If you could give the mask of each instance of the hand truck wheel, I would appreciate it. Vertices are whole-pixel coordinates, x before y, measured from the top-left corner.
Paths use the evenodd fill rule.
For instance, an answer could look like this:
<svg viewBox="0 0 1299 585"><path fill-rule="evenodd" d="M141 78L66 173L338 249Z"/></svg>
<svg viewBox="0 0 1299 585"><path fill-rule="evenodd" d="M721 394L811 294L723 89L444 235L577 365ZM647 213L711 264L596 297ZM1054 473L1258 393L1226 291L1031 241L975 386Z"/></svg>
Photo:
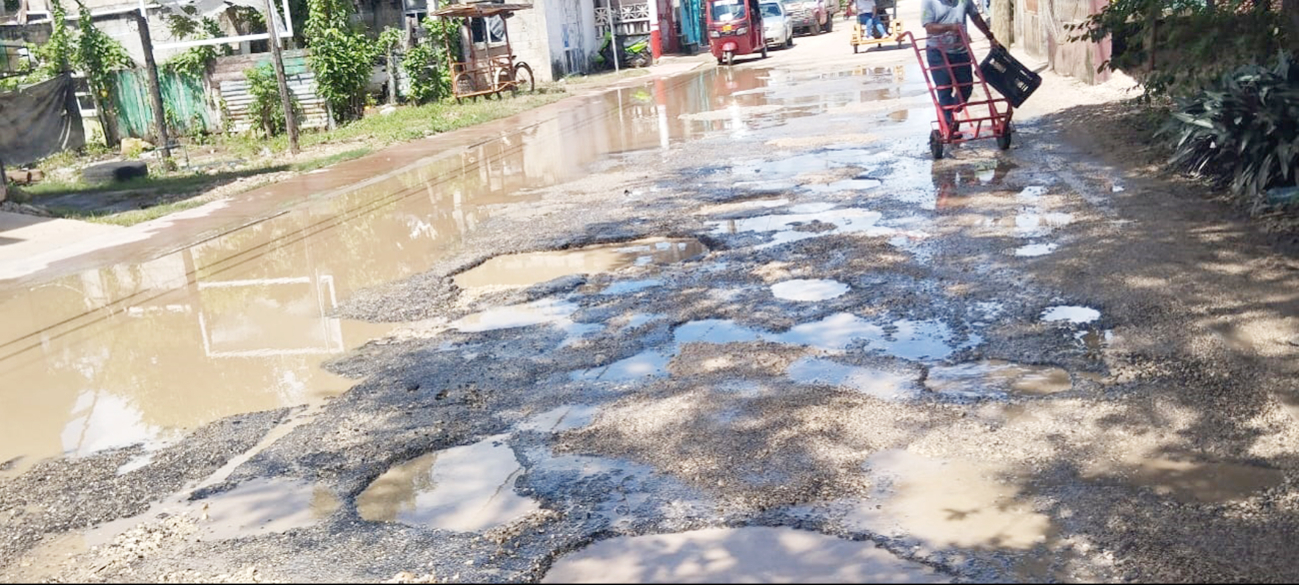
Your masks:
<svg viewBox="0 0 1299 585"><path fill-rule="evenodd" d="M1007 150L1011 147L1012 141L1012 136L1010 128L1008 127L1003 130L1002 134L998 135L996 139L998 148L1001 150Z"/></svg>
<svg viewBox="0 0 1299 585"><path fill-rule="evenodd" d="M942 140L942 136L940 130L932 130L929 139L929 144L932 156L936 161L943 157L944 146Z"/></svg>

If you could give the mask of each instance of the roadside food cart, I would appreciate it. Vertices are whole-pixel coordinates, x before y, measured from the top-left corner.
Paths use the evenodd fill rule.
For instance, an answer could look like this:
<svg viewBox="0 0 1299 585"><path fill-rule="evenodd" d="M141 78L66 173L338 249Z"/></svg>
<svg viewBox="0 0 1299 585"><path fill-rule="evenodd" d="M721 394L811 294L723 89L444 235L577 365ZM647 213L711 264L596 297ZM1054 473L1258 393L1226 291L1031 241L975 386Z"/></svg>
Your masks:
<svg viewBox="0 0 1299 585"><path fill-rule="evenodd" d="M447 53L450 64L452 92L458 103L467 98L476 100L480 96L488 98L494 95L499 98L502 92L534 91L535 81L531 67L523 61L517 61L510 45L507 22L515 11L533 8L531 4L521 4L478 2L447 4L431 15L446 18L459 19L463 54L456 51L448 38Z"/></svg>

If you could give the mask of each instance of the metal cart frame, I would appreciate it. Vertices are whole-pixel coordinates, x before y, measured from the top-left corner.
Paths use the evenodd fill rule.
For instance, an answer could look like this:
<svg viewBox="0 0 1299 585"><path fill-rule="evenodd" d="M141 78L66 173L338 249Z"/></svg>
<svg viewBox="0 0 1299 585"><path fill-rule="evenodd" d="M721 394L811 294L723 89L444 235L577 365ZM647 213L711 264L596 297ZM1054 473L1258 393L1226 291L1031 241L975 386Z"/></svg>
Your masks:
<svg viewBox="0 0 1299 585"><path fill-rule="evenodd" d="M525 62L516 60L509 40L508 19L514 11L533 8L531 4L472 3L468 4L451 4L432 13L433 16L459 19L462 39L468 38L466 49L467 61L458 61L448 38L446 46L452 81L451 86L453 95L459 104L466 98L476 100L481 95L486 99L494 95L499 99L503 91L515 92L535 90L535 81L531 67ZM490 41L485 42L482 51L485 55L480 55L472 40L472 32L464 34L467 28L472 27L472 18L485 18L500 15L503 28L504 54L494 54Z"/></svg>
<svg viewBox="0 0 1299 585"><path fill-rule="evenodd" d="M1011 145L1013 106L1005 97L995 94L986 81L978 63L973 60L973 54L968 35L962 33L961 40L967 53L971 55L972 78L970 84L960 84L953 73L953 66L944 52L944 64L930 66L920 43L928 38L915 38L909 31L903 34L909 40L916 54L937 113L937 119L933 124L929 142L934 159L941 159L946 145L958 144L986 138L995 138L1000 150L1008 150ZM938 89L951 89L959 101L960 87L975 86L968 101L945 107L939 104ZM933 70L946 69L953 85L936 86L933 77ZM959 137L948 121L944 111L950 111L954 122L962 128Z"/></svg>

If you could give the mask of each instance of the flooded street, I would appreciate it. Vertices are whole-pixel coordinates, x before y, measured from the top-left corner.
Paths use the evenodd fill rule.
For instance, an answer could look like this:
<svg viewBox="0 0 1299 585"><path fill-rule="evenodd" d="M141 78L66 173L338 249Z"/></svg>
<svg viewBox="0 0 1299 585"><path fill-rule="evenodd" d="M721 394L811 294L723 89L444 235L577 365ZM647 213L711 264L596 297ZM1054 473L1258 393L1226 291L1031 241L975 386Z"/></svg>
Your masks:
<svg viewBox="0 0 1299 585"><path fill-rule="evenodd" d="M161 226L127 232L95 254L0 266L0 517L0 579L8 581L365 581L618 582L1287 580L1299 578L1287 536L1299 527L1299 425L1291 414L1296 355L1268 336L1293 324L1295 277L1266 256L1232 257L1231 232L1160 223L1179 207L1156 208L1144 178L1121 177L1069 142L1048 108L1017 119L1016 149L975 141L934 162L926 142L934 111L911 49L851 54L842 30L757 61L624 82L505 120L395 148L185 213ZM1240 272L1253 274L1257 289L1239 290Z"/></svg>

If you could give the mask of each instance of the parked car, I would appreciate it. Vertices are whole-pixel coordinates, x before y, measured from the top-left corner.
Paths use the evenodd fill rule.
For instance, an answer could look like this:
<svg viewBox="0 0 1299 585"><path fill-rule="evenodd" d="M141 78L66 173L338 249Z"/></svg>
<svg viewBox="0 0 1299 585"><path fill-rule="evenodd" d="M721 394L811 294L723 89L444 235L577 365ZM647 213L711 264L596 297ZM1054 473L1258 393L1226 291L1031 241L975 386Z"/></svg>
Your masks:
<svg viewBox="0 0 1299 585"><path fill-rule="evenodd" d="M787 13L792 21L795 32L804 31L813 35L831 31L833 27L833 17L839 10L838 0L781 0Z"/></svg>
<svg viewBox="0 0 1299 585"><path fill-rule="evenodd" d="M778 0L768 0L760 4L763 21L764 41L768 46L775 46L790 49L793 45L793 23L788 17L783 4Z"/></svg>

